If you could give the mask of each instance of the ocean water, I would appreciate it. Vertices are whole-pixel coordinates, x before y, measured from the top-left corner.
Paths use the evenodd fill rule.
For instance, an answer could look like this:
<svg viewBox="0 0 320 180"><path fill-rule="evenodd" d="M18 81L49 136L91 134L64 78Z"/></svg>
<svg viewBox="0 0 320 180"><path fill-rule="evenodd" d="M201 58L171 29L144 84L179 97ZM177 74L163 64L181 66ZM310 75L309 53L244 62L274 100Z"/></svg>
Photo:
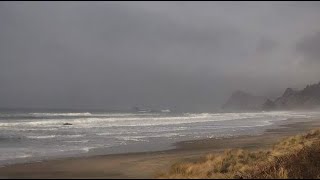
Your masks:
<svg viewBox="0 0 320 180"><path fill-rule="evenodd" d="M227 113L185 113L181 114L169 113L117 113L69 112L0 112L0 165L36 161L66 157L86 156L106 154L134 152L153 151L174 148L173 143L181 141L208 138L217 138L244 135L253 135L261 133L267 128L271 128L280 122L289 119L309 119L320 117L320 112L303 112L277 111L275 112ZM73 125L62 125L65 123L70 123Z"/></svg>

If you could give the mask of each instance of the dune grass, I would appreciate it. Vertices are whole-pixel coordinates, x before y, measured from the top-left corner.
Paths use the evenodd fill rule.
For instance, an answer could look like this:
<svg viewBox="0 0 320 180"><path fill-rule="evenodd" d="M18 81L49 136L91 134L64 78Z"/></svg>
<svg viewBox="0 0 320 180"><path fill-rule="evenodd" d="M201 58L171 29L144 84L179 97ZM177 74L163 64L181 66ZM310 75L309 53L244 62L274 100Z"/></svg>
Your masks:
<svg viewBox="0 0 320 180"><path fill-rule="evenodd" d="M209 154L204 158L196 162L180 162L172 165L169 171L157 174L157 178L199 178L240 179L263 179L270 178L274 179L299 178L320 178L320 129L316 129L304 134L293 136L282 140L271 148L267 150L255 151L250 151L241 149L227 150L223 153Z"/></svg>

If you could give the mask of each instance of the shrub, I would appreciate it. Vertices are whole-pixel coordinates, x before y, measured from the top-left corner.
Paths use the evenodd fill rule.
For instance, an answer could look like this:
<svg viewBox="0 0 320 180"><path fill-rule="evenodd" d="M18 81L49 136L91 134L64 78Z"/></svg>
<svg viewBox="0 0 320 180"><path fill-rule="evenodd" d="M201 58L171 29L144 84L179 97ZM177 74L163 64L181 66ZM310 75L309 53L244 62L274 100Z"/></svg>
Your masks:
<svg viewBox="0 0 320 180"><path fill-rule="evenodd" d="M173 164L170 170L157 176L159 178L223 178L227 179L229 178L250 179L254 178L259 179L274 178L278 179L295 178L320 178L320 130L313 130L308 133L287 138L274 145L272 149L261 151L249 151L241 149L227 150L219 154L208 154L204 159L197 162L182 162Z"/></svg>

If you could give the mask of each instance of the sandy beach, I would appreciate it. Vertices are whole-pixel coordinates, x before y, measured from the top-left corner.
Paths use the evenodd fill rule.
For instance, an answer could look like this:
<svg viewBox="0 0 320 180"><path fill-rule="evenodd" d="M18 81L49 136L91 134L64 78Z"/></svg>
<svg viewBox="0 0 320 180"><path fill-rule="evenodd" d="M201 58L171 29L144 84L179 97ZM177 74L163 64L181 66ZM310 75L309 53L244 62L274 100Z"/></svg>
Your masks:
<svg viewBox="0 0 320 180"><path fill-rule="evenodd" d="M160 172L164 171L170 167L173 163L186 160L191 161L199 158L199 157L211 152L218 152L230 148L259 149L271 147L271 145L285 137L308 131L308 130L320 127L320 119L307 122L294 122L284 125L279 126L279 128L266 130L263 134L256 136L242 136L233 138L213 139L207 139L192 141L186 141L177 143L175 149L171 150L152 152L122 154L98 156L77 158L70 158L23 164L16 164L0 168L0 177L3 178L110 178L114 179L121 178L152 178Z"/></svg>

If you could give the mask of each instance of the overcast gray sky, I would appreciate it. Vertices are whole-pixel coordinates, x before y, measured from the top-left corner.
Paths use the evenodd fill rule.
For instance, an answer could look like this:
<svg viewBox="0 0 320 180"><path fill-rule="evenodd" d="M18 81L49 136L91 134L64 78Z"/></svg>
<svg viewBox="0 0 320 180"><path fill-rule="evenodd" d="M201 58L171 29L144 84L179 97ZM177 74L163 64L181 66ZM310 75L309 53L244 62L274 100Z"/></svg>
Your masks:
<svg viewBox="0 0 320 180"><path fill-rule="evenodd" d="M220 107L232 92L239 89L258 95L276 96L281 94L286 87L300 88L310 83L320 82L320 2L314 2L0 2L0 107L87 108L128 108L132 106L175 107L179 109L207 111Z"/></svg>

